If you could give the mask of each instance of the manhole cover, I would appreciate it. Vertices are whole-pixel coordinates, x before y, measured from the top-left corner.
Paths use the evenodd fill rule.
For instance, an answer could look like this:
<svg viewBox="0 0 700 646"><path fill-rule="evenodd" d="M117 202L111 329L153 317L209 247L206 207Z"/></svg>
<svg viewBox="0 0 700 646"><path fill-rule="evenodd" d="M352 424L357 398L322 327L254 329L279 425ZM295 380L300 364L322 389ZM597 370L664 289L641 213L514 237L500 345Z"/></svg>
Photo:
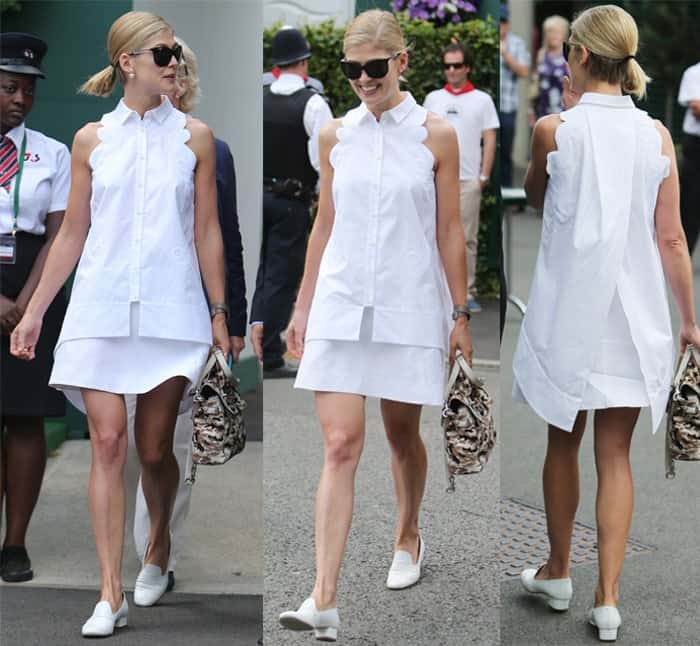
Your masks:
<svg viewBox="0 0 700 646"><path fill-rule="evenodd" d="M504 579L518 576L525 567L537 567L546 561L549 551L549 546L546 528L546 517L543 509L509 498L502 498L500 504L501 573ZM571 567L597 563L596 529L576 521L573 533L571 555ZM630 538L627 543L626 555L652 552L656 549Z"/></svg>

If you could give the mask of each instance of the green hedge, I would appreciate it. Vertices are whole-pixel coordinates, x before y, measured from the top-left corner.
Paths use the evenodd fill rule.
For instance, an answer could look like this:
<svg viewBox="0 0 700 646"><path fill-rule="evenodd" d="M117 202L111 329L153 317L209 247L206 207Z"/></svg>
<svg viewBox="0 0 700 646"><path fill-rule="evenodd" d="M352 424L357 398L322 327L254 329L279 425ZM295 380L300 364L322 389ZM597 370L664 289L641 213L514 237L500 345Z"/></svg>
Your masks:
<svg viewBox="0 0 700 646"><path fill-rule="evenodd" d="M476 19L465 23L438 27L429 22L409 19L403 14L398 14L405 37L411 48L405 86L421 104L428 92L442 86L444 82L440 52L454 37L468 44L474 53L476 63L470 77L477 87L489 93L496 102L498 82L498 54L499 36L495 24ZM310 63L310 74L323 82L327 99L335 116L341 116L359 102L348 82L342 75L338 63L342 56L342 44L344 28L336 26L333 20L301 28L310 45L313 53ZM497 294L500 230L500 208L495 194L488 189L482 200L477 283L480 293ZM271 41L279 26L263 31L263 58L265 70L270 68Z"/></svg>

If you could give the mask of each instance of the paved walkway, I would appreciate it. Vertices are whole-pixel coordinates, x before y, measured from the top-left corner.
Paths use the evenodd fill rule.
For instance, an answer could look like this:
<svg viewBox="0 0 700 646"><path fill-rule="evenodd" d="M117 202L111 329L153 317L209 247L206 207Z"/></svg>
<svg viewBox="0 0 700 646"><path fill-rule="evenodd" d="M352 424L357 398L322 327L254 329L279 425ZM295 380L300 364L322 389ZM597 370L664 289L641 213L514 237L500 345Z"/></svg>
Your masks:
<svg viewBox="0 0 700 646"><path fill-rule="evenodd" d="M338 602L342 622L339 643L388 646L499 645L498 554L498 522L499 458L497 449L482 475L458 478L456 494L447 494L443 461L439 407L424 408L421 430L429 452L429 475L420 523L427 548L423 579L415 587L402 591L388 591L384 585L392 554L395 516L395 506L388 446L384 437L377 399L367 401L367 432L363 456L357 475L355 514L342 570ZM265 590L264 635L265 645L310 644L308 635L287 632L278 627L277 616L281 611L295 607L309 594L314 581L313 538L314 497L322 459L322 444L311 393L292 389L291 379L265 382L264 446L265 544ZM498 395L498 369L483 367L479 369L495 399Z"/></svg>
<svg viewBox="0 0 700 646"><path fill-rule="evenodd" d="M133 646L166 642L173 645L236 644L255 644L259 634L262 609L262 443L251 441L242 454L221 467L200 467L193 490L189 520L189 539L177 565L175 591L165 597L162 605L152 609L130 608L129 625L117 642ZM42 491L28 536L28 546L36 577L27 584L0 584L0 645L5 646L25 646L32 644L59 646L80 643L79 629L96 603L100 579L87 504L87 483L90 464L90 443L85 439L65 443L49 461ZM129 528L126 534L123 580L127 591L131 591L139 568ZM252 437L260 437L260 396L250 395L247 416Z"/></svg>
<svg viewBox="0 0 700 646"><path fill-rule="evenodd" d="M663 428L652 436L649 413L643 413L638 423L633 442L632 457L636 501L631 536L657 549L651 553L636 555L626 560L622 578L620 607L623 623L617 644L633 646L686 645L697 644L700 625L697 609L700 605L700 588L697 584L700 567L697 541L699 526L695 500L700 486L700 465L691 463L678 465L676 480L665 480ZM501 480L502 494L542 508L541 469L546 443L545 424L526 406L512 402L512 356L520 325L520 315L509 307L501 361L502 423ZM596 633L586 623L585 614L590 605L597 576L597 566L573 567L574 598L569 613L557 614L549 611L540 600L524 594L517 580L504 581L501 587L501 633L503 646L563 646L598 643ZM512 229L514 244L512 289L526 301L539 241L541 219L530 214L515 216ZM596 481L592 450L592 432L589 426L581 451L581 501L576 520L595 525L594 501ZM700 303L700 277L696 263L695 282L696 303ZM679 327L673 304L674 330Z"/></svg>

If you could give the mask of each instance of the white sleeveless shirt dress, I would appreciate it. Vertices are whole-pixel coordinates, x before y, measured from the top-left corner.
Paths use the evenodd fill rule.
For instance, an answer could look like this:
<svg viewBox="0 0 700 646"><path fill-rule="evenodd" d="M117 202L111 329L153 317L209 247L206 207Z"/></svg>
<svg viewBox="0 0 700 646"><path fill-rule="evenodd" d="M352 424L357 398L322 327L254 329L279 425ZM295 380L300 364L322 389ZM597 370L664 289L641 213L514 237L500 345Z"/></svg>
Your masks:
<svg viewBox="0 0 700 646"><path fill-rule="evenodd" d="M557 151L549 152L546 169L549 176L544 205L542 237L528 305L514 357L514 399L527 402L544 421L570 432L578 411L619 407L651 407L653 432L657 430L663 416L672 376L674 346L664 276L655 236L654 214L659 186L669 173L670 160L661 154L661 138L650 116L635 107L630 97L585 93L577 106L560 114L563 123L556 130Z"/></svg>
<svg viewBox="0 0 700 646"><path fill-rule="evenodd" d="M164 97L162 104L141 117L120 101L116 109L102 117L98 134L100 141L88 158L92 172L91 225L76 272L67 313L54 353L55 361L49 384L65 393L70 402L85 412L80 387L122 394L146 393L173 376L185 376L191 384L196 383L212 342L210 317L204 294L194 242L194 184L195 154L186 144L190 137L185 116ZM189 384L184 390L180 410L186 410L191 403Z"/></svg>
<svg viewBox="0 0 700 646"><path fill-rule="evenodd" d="M445 363L452 303L436 239L436 202L433 155L424 143L428 133L424 124L428 113L406 92L401 103L376 119L364 104L348 112L336 134L338 141L329 154L334 171L332 194L335 212L334 225L321 261L307 325L304 350L294 387L318 391L350 393L415 404L440 405L444 397Z"/></svg>

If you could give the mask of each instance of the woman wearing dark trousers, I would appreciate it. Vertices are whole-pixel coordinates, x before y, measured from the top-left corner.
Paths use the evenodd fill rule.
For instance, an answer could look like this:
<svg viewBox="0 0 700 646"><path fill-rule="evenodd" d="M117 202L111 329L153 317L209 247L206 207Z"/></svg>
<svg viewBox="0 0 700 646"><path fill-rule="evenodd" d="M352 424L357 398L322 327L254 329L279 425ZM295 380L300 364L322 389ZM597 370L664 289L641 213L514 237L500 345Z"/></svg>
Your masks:
<svg viewBox="0 0 700 646"><path fill-rule="evenodd" d="M25 545L26 532L39 494L46 462L46 445L44 431L44 416L64 416L65 404L61 394L47 387L53 362L52 353L65 311L65 294L60 290L47 312L44 334L37 348L35 362L29 363L20 360L9 353L9 336L21 317L36 287L50 246L60 226L68 197L70 170L70 155L65 145L25 126L25 120L34 103L36 78L43 78L40 66L47 49L46 43L29 34L5 33L0 36L0 204L0 244L2 256L0 263L0 337L1 429L5 433L1 447L0 509L4 498L6 523L2 554L0 558L0 574L5 582L28 581L34 576Z"/></svg>

